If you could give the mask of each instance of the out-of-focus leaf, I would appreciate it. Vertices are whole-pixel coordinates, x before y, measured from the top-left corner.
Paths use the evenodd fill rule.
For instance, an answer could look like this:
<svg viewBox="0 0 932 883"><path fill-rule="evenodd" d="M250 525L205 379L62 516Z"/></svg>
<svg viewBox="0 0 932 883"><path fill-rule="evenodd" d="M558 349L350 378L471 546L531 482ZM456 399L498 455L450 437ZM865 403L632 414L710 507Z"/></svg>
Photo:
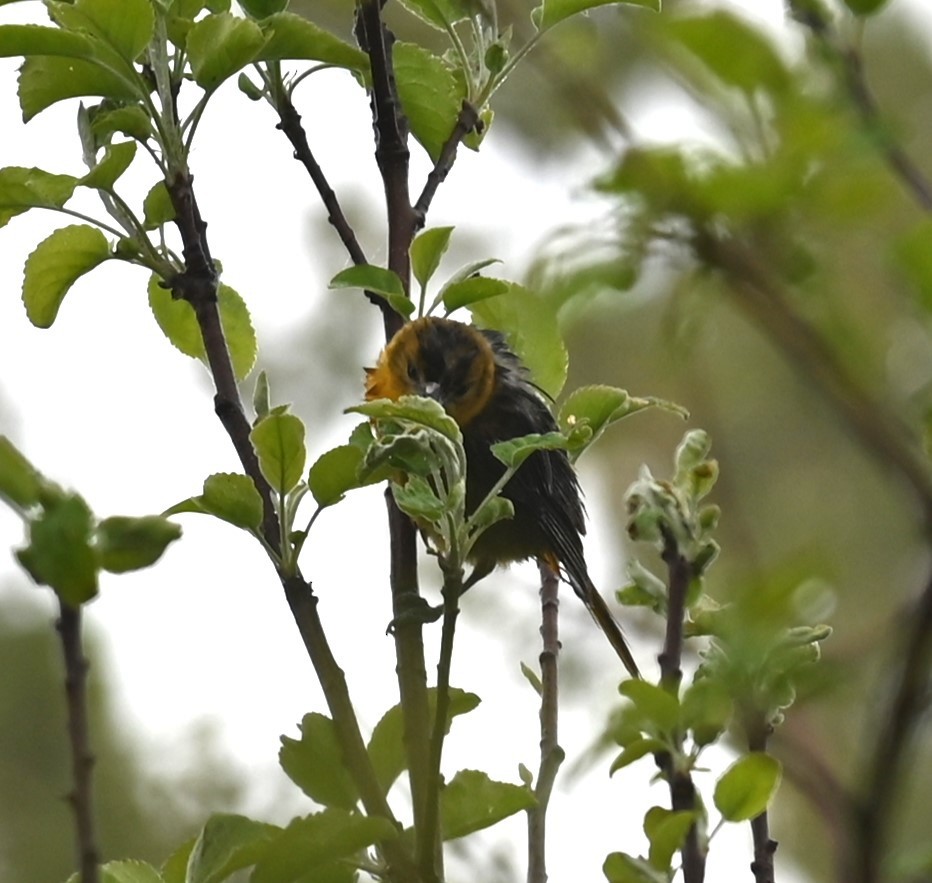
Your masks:
<svg viewBox="0 0 932 883"><path fill-rule="evenodd" d="M182 528L160 516L130 517L115 516L101 520L97 528L95 546L101 567L113 573L121 573L149 567L157 561L170 543L180 538Z"/></svg>
<svg viewBox="0 0 932 883"><path fill-rule="evenodd" d="M533 793L526 787L492 780L483 772L471 770L460 770L441 792L441 823L443 840L451 840L491 826L513 814L532 807L537 803Z"/></svg>

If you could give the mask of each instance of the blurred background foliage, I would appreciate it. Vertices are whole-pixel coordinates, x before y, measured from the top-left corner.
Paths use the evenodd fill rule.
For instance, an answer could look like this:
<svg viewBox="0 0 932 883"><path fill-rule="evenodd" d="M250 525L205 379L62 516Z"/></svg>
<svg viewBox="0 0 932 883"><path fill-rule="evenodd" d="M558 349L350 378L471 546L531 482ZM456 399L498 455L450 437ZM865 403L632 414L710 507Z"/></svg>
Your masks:
<svg viewBox="0 0 932 883"><path fill-rule="evenodd" d="M729 6L665 0L663 15L612 6L560 26L502 88L494 126L521 143L526 163L587 162L604 200L601 223L562 230L544 245L526 277L532 287L559 304L571 358L568 388L603 382L681 402L710 434L723 471L714 498L724 511L720 532L723 555L710 577L710 591L722 602L750 593L773 600L773 615L831 622L836 632L825 646L826 663L774 739L791 785L782 791L773 826L786 853L815 880L849 880L860 795L870 789L883 725L906 643L916 626L910 608L929 580L931 484L922 448L932 392L932 229L923 196L894 167L897 148L932 179L932 44L901 2L890 0L877 15L858 23L837 3L806 4L819 18L766 30ZM0 621L0 877L25 883L55 881L69 865L69 840L47 834L67 827L64 731L58 665L47 619L23 612ZM93 732L99 757L98 803L107 853L158 859L211 808L236 806L237 786L208 760L194 790L148 781L98 679ZM287 337L300 345L267 346L263 358L284 399L314 425L359 396L359 366L373 359L379 319L361 299L335 310L327 300ZM893 771L888 879L923 880L932 874L928 822L932 751L928 730L917 729L904 765ZM603 441L589 456L584 482L613 504L619 544L624 533L623 495L642 461L663 476L684 427L665 415L640 417ZM640 140L638 120L661 107L674 108L684 121L684 137L659 144ZM350 39L351 0L317 0L292 6ZM337 267L344 259L319 207L310 206L308 237L317 251L331 247ZM401 35L430 44L437 37L388 4ZM527 5L506 0L499 15L520 33L527 27ZM457 244L471 259L497 249L470 230ZM327 381L312 389L306 382L312 363ZM369 331L346 341L347 320ZM170 802L181 792L197 795L183 807ZM858 92L868 82L873 100Z"/></svg>

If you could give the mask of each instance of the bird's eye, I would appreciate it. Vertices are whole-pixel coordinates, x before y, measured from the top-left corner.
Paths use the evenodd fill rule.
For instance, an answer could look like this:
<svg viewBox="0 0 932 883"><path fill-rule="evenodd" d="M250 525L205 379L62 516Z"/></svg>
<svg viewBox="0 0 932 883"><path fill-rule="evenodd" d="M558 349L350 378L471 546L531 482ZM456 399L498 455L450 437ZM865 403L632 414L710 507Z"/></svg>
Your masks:
<svg viewBox="0 0 932 883"><path fill-rule="evenodd" d="M413 382L418 380L418 374L419 376L418 368L415 362L409 362L407 368L407 376L409 380Z"/></svg>

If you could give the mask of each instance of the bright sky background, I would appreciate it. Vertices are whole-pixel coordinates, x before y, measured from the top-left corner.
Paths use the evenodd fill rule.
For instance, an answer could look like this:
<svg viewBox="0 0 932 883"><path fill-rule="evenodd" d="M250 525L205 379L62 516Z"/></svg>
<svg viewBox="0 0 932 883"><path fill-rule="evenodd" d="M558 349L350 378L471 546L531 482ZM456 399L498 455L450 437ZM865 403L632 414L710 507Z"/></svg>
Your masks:
<svg viewBox="0 0 932 883"><path fill-rule="evenodd" d="M171 348L150 318L143 272L109 263L74 287L51 331L30 326L19 298L22 262L37 242L68 220L35 211L0 230L0 403L14 423L0 426L44 473L84 494L97 515L154 513L197 492L211 472L238 471L238 465L211 407L211 391L204 369ZM184 536L152 571L105 578L88 618L106 638L106 665L116 685L120 708L152 767L168 766L184 755L186 738L204 720L216 728L233 762L264 784L253 796L254 811L275 820L272 793L282 791L276 758L280 734L296 735L296 724L307 710L324 710L322 697L271 568L256 544L209 518L183 517ZM248 104L231 85L215 98L205 118L191 162L213 249L224 265L224 278L246 297L263 347L275 347L282 330L303 320L336 267L316 268L308 251L308 213L322 213L266 107ZM366 727L374 724L396 691L391 639L375 640L390 617L384 585L388 550L370 538L385 536L381 490L358 491L315 525L303 562L321 597L321 612ZM494 128L479 156L465 150L435 203L430 223L482 229L492 237L506 277L518 278L535 245L549 232L544 219L583 220L593 208L580 192L597 167L598 157L584 156L575 167L533 165ZM479 710L457 721L449 741L448 774L461 766L483 768L496 778L516 782L518 762L537 769L537 699L518 672L518 661L478 608L485 586L466 599L453 682L484 697ZM567 793L565 769L551 808L551 879L601 880L600 863L611 849L641 851L640 817L649 804L640 792L652 771L641 765L608 781L604 763ZM72 104L51 108L23 128L13 88L16 63L0 59L0 165L25 165L82 175ZM359 88L337 73L312 90L320 118L339 120L340 138L317 137L314 149L336 188L368 186L375 199L381 190L373 164L367 103ZM607 676L591 684L591 697L565 696L560 738L571 760L585 750L593 726L588 707L607 708L614 700L614 658L606 647L593 647ZM40 598L52 616L50 592L29 587L5 550L23 539L20 521L0 507L0 616L8 616L15 597ZM684 108L659 106L633 118L644 138L675 139L692 120ZM507 603L521 618L535 601L535 569L529 565L509 571ZM750 836L743 825L714 846L708 878L725 879L715 857L738 854L741 879L750 860ZM571 635L598 643L584 614L569 601L564 607L565 658L574 653ZM781 0L731 0L753 19L779 29L783 17ZM310 458L339 442L353 421L346 419L321 438L311 428ZM592 525L587 547L598 550L600 499L582 474ZM0 9L0 23L36 19L38 4L17 3ZM490 835L523 843L523 819ZM893 0L892 5L930 16L923 0ZM610 584L604 563L590 552L596 584ZM531 633L522 658L536 668L536 634ZM579 819L578 806L599 806L598 817ZM666 789L657 785L649 799L666 806ZM370 168L370 181L351 178L359 168ZM720 772L728 758L706 757ZM640 647L635 654L647 660L656 648ZM262 167L239 168L244 156ZM356 552L364 535L368 553Z"/></svg>

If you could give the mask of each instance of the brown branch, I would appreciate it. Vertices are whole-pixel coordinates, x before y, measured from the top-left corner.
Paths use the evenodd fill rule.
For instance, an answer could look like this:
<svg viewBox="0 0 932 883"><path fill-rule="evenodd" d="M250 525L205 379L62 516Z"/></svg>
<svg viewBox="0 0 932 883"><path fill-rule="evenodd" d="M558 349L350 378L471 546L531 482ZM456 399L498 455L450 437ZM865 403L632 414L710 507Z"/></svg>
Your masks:
<svg viewBox="0 0 932 883"><path fill-rule="evenodd" d="M692 565L681 553L675 538L669 530L662 526L664 545L662 557L668 569L668 597L666 630L664 646L658 659L661 671L661 686L674 695L678 695L682 674L683 633L687 595L692 576ZM669 785L672 811L695 812L698 806L696 791L688 770L678 768L670 752L657 754L657 763ZM698 828L695 823L690 828L681 850L684 883L703 883L705 872L705 856L700 844ZM676 750L682 750L682 736L676 734Z"/></svg>
<svg viewBox="0 0 932 883"><path fill-rule="evenodd" d="M559 599L558 595L559 575L542 559L538 565L541 579L542 649L539 658L541 669L540 748L541 758L534 792L537 802L528 812L528 860L527 883L546 883L546 819L549 802L558 771L564 759L564 752L558 741L558 660L560 648L558 627Z"/></svg>
<svg viewBox="0 0 932 883"><path fill-rule="evenodd" d="M87 679L88 663L83 654L81 629L82 609L61 601L57 629L61 640L65 669L65 687L67 702L68 731L72 765L73 785L69 800L74 814L79 870L79 880L83 883L99 883L99 853L96 842L92 800L92 773L95 760L90 750L87 699Z"/></svg>
<svg viewBox="0 0 932 883"><path fill-rule="evenodd" d="M431 204L438 188L445 180L454 165L459 145L466 136L481 124L477 109L464 100L454 128L441 150L439 157L428 175L423 189L414 206L417 226L422 227Z"/></svg>
<svg viewBox="0 0 932 883"><path fill-rule="evenodd" d="M751 870L756 883L775 883L774 856L778 843L770 837L768 814L767 810L751 820L752 837L754 846L754 859L751 865ZM773 730L760 713L755 711L746 716L745 721L749 750L753 752L767 752L768 738Z"/></svg>

